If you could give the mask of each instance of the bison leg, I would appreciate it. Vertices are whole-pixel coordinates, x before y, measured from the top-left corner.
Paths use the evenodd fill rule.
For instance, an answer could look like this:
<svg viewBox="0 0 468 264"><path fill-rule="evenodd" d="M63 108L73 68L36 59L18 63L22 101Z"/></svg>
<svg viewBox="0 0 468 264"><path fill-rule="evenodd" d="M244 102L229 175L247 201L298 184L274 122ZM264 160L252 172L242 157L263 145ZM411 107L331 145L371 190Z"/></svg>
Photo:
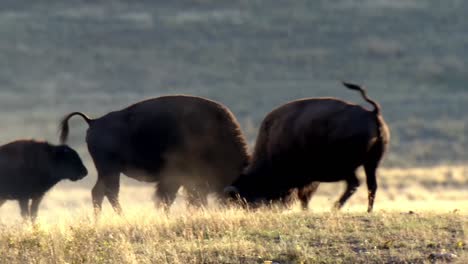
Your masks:
<svg viewBox="0 0 468 264"><path fill-rule="evenodd" d="M160 206L162 205L165 209L169 208L175 199L176 197L177 192L181 185L173 181L165 180L161 180L158 184L157 190L155 195L156 197L156 206Z"/></svg>
<svg viewBox="0 0 468 264"><path fill-rule="evenodd" d="M313 195L316 191L319 186L320 182L314 182L309 185L303 188L298 190L298 197L301 203L303 210L307 210L308 209L308 205Z"/></svg>
<svg viewBox="0 0 468 264"><path fill-rule="evenodd" d="M368 191L368 210L367 210L369 213L372 212L376 193L377 189L376 170L376 166L368 165L366 164L364 167L366 174L366 179Z"/></svg>
<svg viewBox="0 0 468 264"><path fill-rule="evenodd" d="M2 199L0 199L0 207L7 201L3 199Z"/></svg>
<svg viewBox="0 0 468 264"><path fill-rule="evenodd" d="M200 207L207 206L208 202L207 197L207 190L197 188L187 189L188 199L188 203L197 207Z"/></svg>
<svg viewBox="0 0 468 264"><path fill-rule="evenodd" d="M28 217L29 218L30 213L29 208L29 199L20 199L18 202L20 207L21 215L25 221Z"/></svg>
<svg viewBox="0 0 468 264"><path fill-rule="evenodd" d="M41 202L43 198L43 195L40 196L32 198L32 202L30 208L31 218L32 222L36 222L35 221L37 217L37 216L39 205Z"/></svg>
<svg viewBox="0 0 468 264"><path fill-rule="evenodd" d="M368 213L372 212L377 189L376 171L379 165L381 159L385 150L385 145L382 141L373 146L369 153L369 158L364 164L364 168L366 175L366 180L368 191Z"/></svg>
<svg viewBox="0 0 468 264"><path fill-rule="evenodd" d="M105 194L108 200L116 213L120 214L122 213L122 209L120 204L118 194L119 196L120 182L120 176L121 175L117 174L110 177L109 176L105 182L106 189L105 187Z"/></svg>
<svg viewBox="0 0 468 264"><path fill-rule="evenodd" d="M339 210L340 209L342 208L344 204L354 193L359 186L360 184L358 179L355 174L354 172L353 175L350 177L346 179L347 186L345 191L338 201L335 204L335 208Z"/></svg>
<svg viewBox="0 0 468 264"><path fill-rule="evenodd" d="M119 173L108 173L98 172L98 179L95 185L92 190L92 198L95 214L98 215L102 208L102 203L105 195L106 196L116 212L120 214L121 212L121 207L118 200L118 196L120 183Z"/></svg>
<svg viewBox="0 0 468 264"><path fill-rule="evenodd" d="M98 215L100 212L102 208L102 203L104 198L105 188L104 182L101 180L99 178L92 190L92 200L95 213L95 215Z"/></svg>

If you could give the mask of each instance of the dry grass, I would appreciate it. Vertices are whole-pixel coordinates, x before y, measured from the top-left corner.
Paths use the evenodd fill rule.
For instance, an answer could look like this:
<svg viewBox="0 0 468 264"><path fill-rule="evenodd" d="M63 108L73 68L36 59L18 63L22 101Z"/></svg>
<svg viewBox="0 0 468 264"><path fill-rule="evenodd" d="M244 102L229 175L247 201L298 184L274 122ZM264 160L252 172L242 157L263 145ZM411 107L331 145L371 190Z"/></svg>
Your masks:
<svg viewBox="0 0 468 264"><path fill-rule="evenodd" d="M96 222L92 216L89 188L74 188L67 184L59 186L49 193L41 207L39 222L33 226L20 220L16 203L10 202L0 209L0 263L271 263L267 261L282 263L431 263L454 254L458 257L451 259L456 263L467 263L468 194L466 193L467 179L464 167L448 167L402 169L384 169L381 173L376 212L372 214L364 213L366 208L366 189L363 185L340 213L330 212L330 207L343 190L335 184L324 184L311 202L309 211L301 212L296 205L288 209L275 207L249 211L236 208L220 208L213 203L206 209L189 208L180 197L168 213L155 209L151 203L152 187L126 184L122 185L121 198L125 211L124 217L117 217L106 204L102 217Z"/></svg>
<svg viewBox="0 0 468 264"><path fill-rule="evenodd" d="M168 214L148 208L128 211L125 217L118 217L112 214L105 214L97 223L86 214L76 217L65 217L52 222L41 221L35 226L23 224L6 225L0 226L0 263L267 263L271 261L282 263L419 263L429 262L431 254L449 253L457 255L456 261L467 260L466 215L455 213L449 214L417 213L413 214L380 212L375 214L353 213L316 213L264 208L256 211L247 211L238 209L204 210L189 209L183 212L172 212Z"/></svg>

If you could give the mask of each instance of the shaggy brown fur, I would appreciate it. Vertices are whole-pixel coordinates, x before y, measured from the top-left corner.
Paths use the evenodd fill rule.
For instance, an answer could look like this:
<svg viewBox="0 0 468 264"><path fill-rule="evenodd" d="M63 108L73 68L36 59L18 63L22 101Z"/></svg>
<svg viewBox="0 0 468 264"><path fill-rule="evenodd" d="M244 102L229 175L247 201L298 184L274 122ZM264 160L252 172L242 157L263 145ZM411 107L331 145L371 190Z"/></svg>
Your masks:
<svg viewBox="0 0 468 264"><path fill-rule="evenodd" d="M118 111L112 112L97 119L92 119L79 112L68 114L61 123L61 139L64 143L68 134L68 119L75 115L83 117L89 125L86 139L89 151L94 161L98 174L98 180L92 191L93 203L97 213L101 208L103 197L106 196L116 211L120 213L121 209L118 199L120 173L141 181L158 183L156 198L167 206L172 203L180 186L184 186L193 201L205 203L206 195L211 192L222 193L223 187L235 180L249 161L246 142L235 117L227 108L216 102L198 97L175 95L145 100Z"/></svg>
<svg viewBox="0 0 468 264"><path fill-rule="evenodd" d="M341 208L346 201L355 191L359 185L359 181L356 175L356 169L363 164L367 177L367 183L369 191L369 199L368 212L372 211L377 186L376 177L376 170L389 142L389 130L380 113L380 108L378 104L367 97L365 90L355 84L343 83L347 88L360 91L364 98L374 106L374 110L370 111L358 105L353 104L334 98L320 98L302 99L288 103L272 111L262 122L251 163L243 175L225 190L232 196L239 195L249 201L284 199L293 189L298 189L298 195L305 208L320 182L327 182L346 181L348 187L336 204L336 208Z"/></svg>
<svg viewBox="0 0 468 264"><path fill-rule="evenodd" d="M87 171L78 155L74 150L67 146L55 146L51 145L46 142L40 142L32 140L19 140L7 144L0 147L0 206L8 199L18 200L23 218L31 217L33 221L36 218L39 205L45 193L62 179L69 179L73 181L79 180L87 175ZM31 205L29 205L29 200L32 200Z"/></svg>

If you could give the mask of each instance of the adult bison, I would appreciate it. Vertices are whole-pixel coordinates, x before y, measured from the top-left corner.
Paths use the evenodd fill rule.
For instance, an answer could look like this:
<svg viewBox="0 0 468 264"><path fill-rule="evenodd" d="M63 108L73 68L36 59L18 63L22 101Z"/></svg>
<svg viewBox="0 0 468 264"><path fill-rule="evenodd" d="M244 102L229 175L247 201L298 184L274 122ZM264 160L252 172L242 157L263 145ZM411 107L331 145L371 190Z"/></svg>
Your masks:
<svg viewBox="0 0 468 264"><path fill-rule="evenodd" d="M32 222L36 218L39 205L45 193L62 179L68 179L75 181L81 179L87 175L87 171L76 151L65 145L58 146L54 146L46 142L40 142L32 140L19 140L0 146L0 206L9 199L18 200L23 218L31 217Z"/></svg>
<svg viewBox="0 0 468 264"><path fill-rule="evenodd" d="M373 105L374 109L370 111L358 105L353 104L334 98L316 98L296 100L279 107L267 115L261 125L252 160L245 172L230 186L224 190L231 197L240 197L249 202L283 199L290 194L291 190L297 189L302 206L306 208L311 197L321 182L329 182L346 181L348 187L335 205L337 209L341 208L346 201L355 191L360 184L356 174L357 168L363 165L367 176L368 196L368 212L372 211L375 196L377 188L376 171L389 142L389 130L381 115L379 105L368 97L365 90L358 85L343 83L347 88L359 91L365 100Z"/></svg>
<svg viewBox="0 0 468 264"><path fill-rule="evenodd" d="M76 112L66 115L61 123L61 142L65 142L69 131L68 120L75 115L81 116L89 125L86 138L88 149L94 161L98 175L97 182L92 190L92 200L96 212L100 211L104 195L108 198L115 211L122 212L118 198L120 173L141 181L158 183L156 198L168 206L172 203L180 186L184 186L191 200L205 203L206 195L211 192L222 194L224 187L236 179L248 162L247 145L235 117L227 108L216 102L198 97L175 95L155 98L139 102L119 111L112 112L96 119L91 119L82 113Z"/></svg>

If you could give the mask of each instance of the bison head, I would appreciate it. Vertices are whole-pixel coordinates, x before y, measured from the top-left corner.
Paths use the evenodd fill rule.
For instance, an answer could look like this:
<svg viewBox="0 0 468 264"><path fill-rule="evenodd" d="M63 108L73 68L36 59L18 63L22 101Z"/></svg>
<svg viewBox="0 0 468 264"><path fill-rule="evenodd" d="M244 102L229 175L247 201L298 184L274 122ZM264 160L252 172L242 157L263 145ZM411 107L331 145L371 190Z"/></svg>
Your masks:
<svg viewBox="0 0 468 264"><path fill-rule="evenodd" d="M226 197L234 200L240 199L240 193L237 187L230 185L232 186L226 186L228 187L224 188L224 193Z"/></svg>
<svg viewBox="0 0 468 264"><path fill-rule="evenodd" d="M245 172L235 181L231 185L224 188L224 195L227 199L235 201L244 206L247 205L254 208L261 205L269 204L272 202L277 201L282 199L289 193L289 189L273 180L268 174L257 174L259 173Z"/></svg>
<svg viewBox="0 0 468 264"><path fill-rule="evenodd" d="M68 179L74 181L80 180L86 176L88 172L77 152L71 148L65 145L59 146L52 146L52 154L54 174L57 178L64 179Z"/></svg>
<svg viewBox="0 0 468 264"><path fill-rule="evenodd" d="M245 208L249 207L250 208L256 208L260 206L268 203L268 199L264 197L257 195L251 193L243 192L236 187L231 185L224 188L224 194L226 198L235 203L240 205Z"/></svg>
<svg viewBox="0 0 468 264"><path fill-rule="evenodd" d="M229 200L239 204L244 207L252 207L254 208L266 202L267 200L263 194L262 196L262 186L257 184L255 180L248 176L243 173L233 184L224 188L224 194L225 198Z"/></svg>

